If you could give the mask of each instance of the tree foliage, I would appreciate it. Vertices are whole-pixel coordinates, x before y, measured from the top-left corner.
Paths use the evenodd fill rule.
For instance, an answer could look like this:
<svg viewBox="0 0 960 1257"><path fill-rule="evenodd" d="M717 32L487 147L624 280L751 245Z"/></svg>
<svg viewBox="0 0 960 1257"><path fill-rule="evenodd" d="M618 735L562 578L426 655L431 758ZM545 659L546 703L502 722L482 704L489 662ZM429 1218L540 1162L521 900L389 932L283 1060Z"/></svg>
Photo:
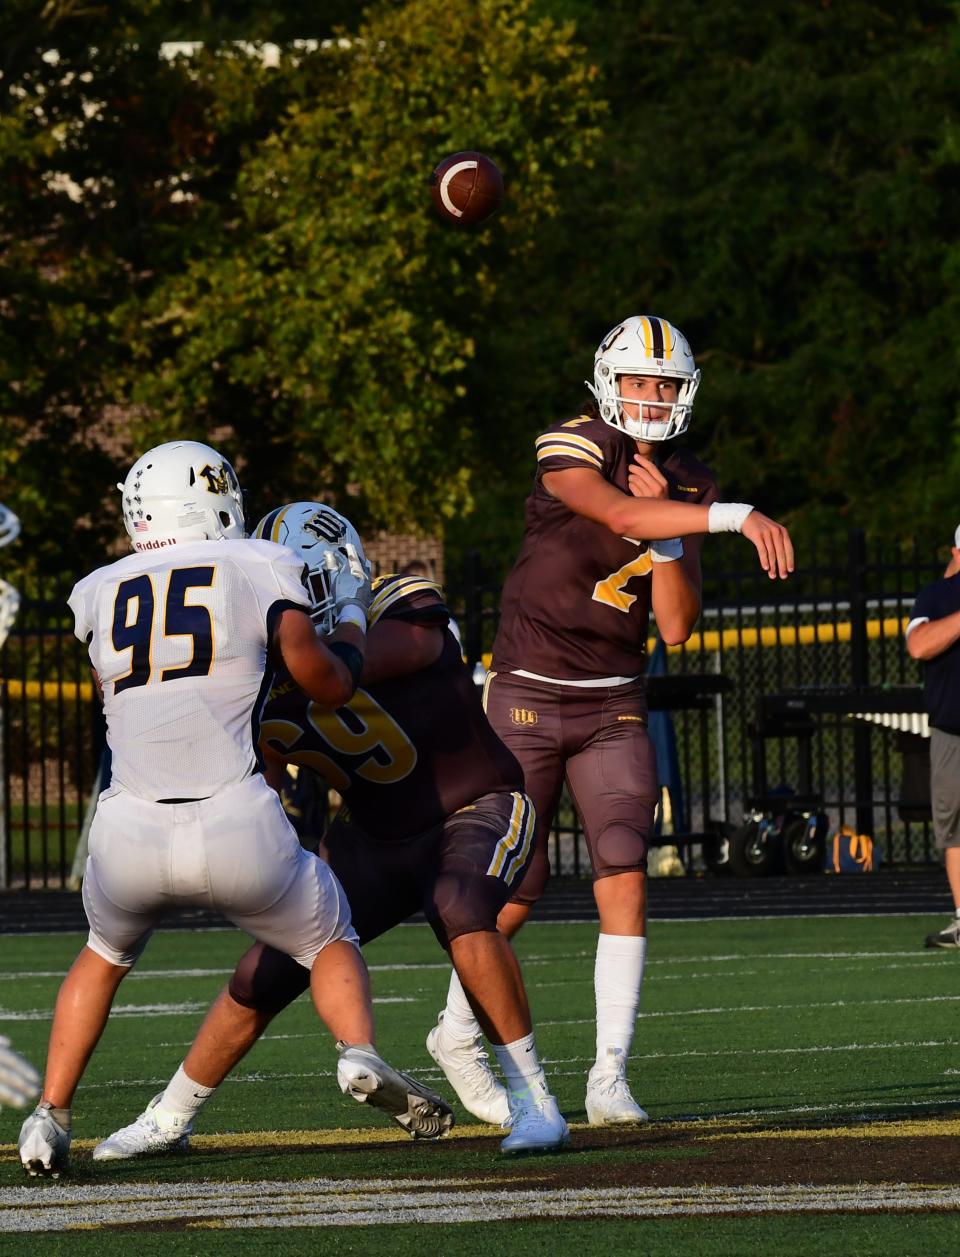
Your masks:
<svg viewBox="0 0 960 1257"><path fill-rule="evenodd" d="M604 240L604 251L571 255L590 294L601 294L604 311L653 308L687 331L704 374L691 435L718 472L729 497L760 501L768 512L789 518L802 540L825 530L862 526L891 540L926 532L944 542L958 517L954 489L960 457L958 418L957 192L960 181L960 127L956 91L960 67L960 23L952 3L794 0L770 6L680 0L668 7L615 1L601 10L575 0L556 0L580 22L581 37L602 51L611 124L582 206L588 240ZM594 329L611 319L591 303Z"/></svg>
<svg viewBox="0 0 960 1257"><path fill-rule="evenodd" d="M281 77L266 70L259 57L200 55L197 69L187 57L172 60L160 54L162 40L190 36L218 47L220 38L237 32L202 5L136 0L100 5L63 1L42 6L22 0L4 6L0 18L0 169L0 416L0 495L24 520L24 542L5 556L5 565L74 576L98 562L117 534L120 520L112 487L118 477L117 454L104 447L104 436L124 437L131 400L125 386L132 370L132 329L124 323L123 308L216 239L247 148L269 134L290 96L305 91L298 68ZM268 6L247 5L247 30L270 29Z"/></svg>
<svg viewBox="0 0 960 1257"><path fill-rule="evenodd" d="M489 417L480 412L469 380L489 325L506 317L535 257L539 226L554 210L554 182L567 166L585 162L598 106L590 93L589 74L564 31L548 21L530 22L523 4L483 0L468 8L452 9L441 0L415 0L376 12L354 36L312 56L311 91L291 101L274 132L249 150L218 239L158 284L146 302L132 302L121 315L135 330L136 374L130 393L152 416L142 427L149 435L229 425L263 492L281 500L292 493L333 497L363 524L432 530L470 507L470 487ZM509 210L482 231L458 232L444 227L431 211L426 179L441 155L482 145L502 166L510 191Z"/></svg>

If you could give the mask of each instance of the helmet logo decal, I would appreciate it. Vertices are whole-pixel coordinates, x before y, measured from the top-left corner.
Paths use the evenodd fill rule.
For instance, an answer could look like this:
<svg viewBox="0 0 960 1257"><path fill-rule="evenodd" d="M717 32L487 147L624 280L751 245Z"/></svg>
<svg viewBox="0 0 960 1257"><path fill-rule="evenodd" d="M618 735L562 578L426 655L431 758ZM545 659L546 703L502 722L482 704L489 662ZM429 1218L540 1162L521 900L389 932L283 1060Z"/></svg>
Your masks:
<svg viewBox="0 0 960 1257"><path fill-rule="evenodd" d="M321 539L331 543L338 541L343 537L343 529L342 522L329 511L318 511L309 519L301 525L303 531L309 532Z"/></svg>
<svg viewBox="0 0 960 1257"><path fill-rule="evenodd" d="M622 324L613 329L609 336L600 347L600 353L605 353L610 349L624 330L624 325Z"/></svg>
<svg viewBox="0 0 960 1257"><path fill-rule="evenodd" d="M199 475L207 480L207 487L210 493L223 495L228 493L230 488L227 472L223 465L217 468L208 463L200 470Z"/></svg>

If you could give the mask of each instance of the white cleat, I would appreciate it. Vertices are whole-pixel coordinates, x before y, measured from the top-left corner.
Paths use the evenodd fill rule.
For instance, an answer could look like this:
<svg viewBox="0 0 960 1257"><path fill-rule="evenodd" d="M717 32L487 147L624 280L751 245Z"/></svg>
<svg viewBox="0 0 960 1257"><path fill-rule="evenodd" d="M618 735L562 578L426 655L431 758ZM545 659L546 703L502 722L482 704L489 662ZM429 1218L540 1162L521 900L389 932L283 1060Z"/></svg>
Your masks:
<svg viewBox="0 0 960 1257"><path fill-rule="evenodd" d="M586 1111L589 1124L594 1127L641 1124L649 1121L649 1116L634 1100L626 1080L626 1055L622 1049L608 1048L605 1054L605 1060L594 1065L588 1075L586 1098Z"/></svg>
<svg viewBox="0 0 960 1257"><path fill-rule="evenodd" d="M444 1031L442 1012L437 1025L431 1029L426 1040L427 1050L443 1072L465 1109L473 1116L484 1122L505 1127L511 1123L508 1091L494 1076L480 1036L467 1040L457 1040Z"/></svg>
<svg viewBox="0 0 960 1257"><path fill-rule="evenodd" d="M123 1160L140 1156L185 1150L188 1146L193 1124L188 1120L179 1120L173 1115L165 1115L159 1121L156 1112L156 1107L164 1093L158 1093L133 1123L113 1133L95 1147L92 1156L94 1161Z"/></svg>
<svg viewBox="0 0 960 1257"><path fill-rule="evenodd" d="M58 1178L68 1167L71 1133L56 1122L50 1112L52 1105L43 1101L32 1114L23 1122L18 1141L18 1149L22 1165L27 1174L34 1177L43 1176Z"/></svg>
<svg viewBox="0 0 960 1257"><path fill-rule="evenodd" d="M437 1094L408 1075L395 1069L382 1059L371 1044L349 1045L341 1041L336 1046L340 1055L337 1068L337 1077L341 1090L359 1102L369 1104L384 1111L414 1138L436 1139L448 1132L454 1124L454 1114L449 1105Z"/></svg>
<svg viewBox="0 0 960 1257"><path fill-rule="evenodd" d="M526 1155L559 1151L569 1143L569 1131L565 1120L559 1110L556 1099L548 1094L536 1099L530 1098L514 1103L511 1132L500 1144L501 1153L509 1155Z"/></svg>

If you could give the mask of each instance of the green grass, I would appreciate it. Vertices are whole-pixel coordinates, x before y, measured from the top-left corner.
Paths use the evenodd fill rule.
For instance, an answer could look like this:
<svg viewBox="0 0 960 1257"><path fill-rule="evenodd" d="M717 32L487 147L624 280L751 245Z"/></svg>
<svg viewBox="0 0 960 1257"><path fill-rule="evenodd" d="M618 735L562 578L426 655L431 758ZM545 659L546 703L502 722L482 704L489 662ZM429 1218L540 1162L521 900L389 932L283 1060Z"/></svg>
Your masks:
<svg viewBox="0 0 960 1257"><path fill-rule="evenodd" d="M650 959L630 1071L635 1093L655 1121L723 1117L780 1127L847 1125L867 1118L959 1115L957 954L922 950L922 935L941 923L936 918L896 917L654 923L651 929ZM857 1253L942 1251L953 1216L801 1216L623 1221L600 1220L395 1227L344 1227L163 1234L163 1252L235 1252L243 1242L264 1250L393 1253L550 1252L551 1257L590 1250L709 1253L842 1251L856 1241ZM244 935L218 932L159 932L120 991L113 1015L74 1103L74 1138L100 1137L134 1117L180 1063L205 1010L246 945ZM303 1149L260 1144L194 1152L193 1156L103 1166L81 1151L73 1181L95 1185L415 1175L431 1178L510 1173L488 1128L477 1128L486 1138L423 1144L382 1141ZM344 1099L335 1084L333 1045L304 997L280 1018L206 1107L196 1133L383 1127L380 1119ZM568 1121L583 1122L584 1079L595 1047L592 976L596 929L587 925L529 925L517 941L548 1075ZM450 1094L422 1043L444 999L448 969L427 927L405 927L368 947L383 1054ZM38 1064L43 1059L52 1003L61 977L84 940L78 934L0 938L0 1030ZM549 1163L617 1169L698 1154L637 1142L575 1150ZM0 1190L23 1185L20 1169L10 1154L0 1162ZM14 1141L21 1116L0 1112L0 1144ZM96 1237L70 1233L69 1252L86 1253ZM9 1236L3 1251L27 1253L29 1236ZM150 1253L151 1236L138 1234L137 1246ZM910 1181L925 1181L921 1163Z"/></svg>

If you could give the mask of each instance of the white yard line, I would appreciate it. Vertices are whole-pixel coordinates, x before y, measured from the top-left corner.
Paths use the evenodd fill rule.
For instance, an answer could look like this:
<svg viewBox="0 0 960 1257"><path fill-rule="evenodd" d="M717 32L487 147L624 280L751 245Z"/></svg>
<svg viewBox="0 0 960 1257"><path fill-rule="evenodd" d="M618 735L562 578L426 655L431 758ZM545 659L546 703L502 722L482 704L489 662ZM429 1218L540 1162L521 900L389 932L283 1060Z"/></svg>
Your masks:
<svg viewBox="0 0 960 1257"><path fill-rule="evenodd" d="M206 1000L202 1002L160 1003L137 1005L116 1005L111 1009L110 1017L141 1018L187 1015L206 1010L210 1006ZM52 1008L18 1010L0 1009L0 1022L21 1022L52 1020ZM422 1002L416 996L374 996L372 1003L377 1004L405 1004Z"/></svg>
<svg viewBox="0 0 960 1257"><path fill-rule="evenodd" d="M896 958L906 958L916 965L933 965L944 960L941 952L924 952L909 950L889 950L761 952L746 950L736 953L713 953L679 957L649 957L646 968L696 964L704 965L754 963L765 961L798 960L855 960L859 963ZM226 977L233 973L233 967L213 968L184 967L159 969L135 968L124 981L130 982L136 980ZM594 958L594 951L585 949L556 955L534 954L521 956L522 965L566 964L574 960ZM408 972L449 970L449 963L443 960L435 962L378 964L367 964L371 972ZM0 973L0 982L18 982L30 979L62 979L66 970L18 970Z"/></svg>
<svg viewBox="0 0 960 1257"><path fill-rule="evenodd" d="M792 1004L719 1006L669 1011L642 1011L639 1016L641 1022L650 1019L723 1015L733 1015L745 1013L774 1012L823 1008L857 1008L879 1005L919 1004L960 1001L960 995L938 995L936 996L910 997L875 1000L840 1000ZM554 1020L538 1020L537 1029L549 1026L594 1025L593 1017L589 1018Z"/></svg>
<svg viewBox="0 0 960 1257"><path fill-rule="evenodd" d="M191 1227L224 1229L442 1224L537 1218L649 1218L797 1213L960 1211L960 1187L897 1184L808 1186L804 1185L719 1187L533 1189L493 1176L470 1187L461 1179L421 1180L311 1180L287 1182L122 1184L82 1187L56 1184L0 1190L0 1232L17 1233L71 1230L178 1222Z"/></svg>
<svg viewBox="0 0 960 1257"><path fill-rule="evenodd" d="M928 1049L960 1046L960 1039L858 1043L835 1045L821 1045L757 1048L702 1050L694 1049L672 1052L632 1052L629 1058L631 1062L693 1058L711 1058L774 1055L814 1054L823 1053ZM566 1058L546 1058L543 1064L553 1066L585 1062L593 1064L594 1056Z"/></svg>

